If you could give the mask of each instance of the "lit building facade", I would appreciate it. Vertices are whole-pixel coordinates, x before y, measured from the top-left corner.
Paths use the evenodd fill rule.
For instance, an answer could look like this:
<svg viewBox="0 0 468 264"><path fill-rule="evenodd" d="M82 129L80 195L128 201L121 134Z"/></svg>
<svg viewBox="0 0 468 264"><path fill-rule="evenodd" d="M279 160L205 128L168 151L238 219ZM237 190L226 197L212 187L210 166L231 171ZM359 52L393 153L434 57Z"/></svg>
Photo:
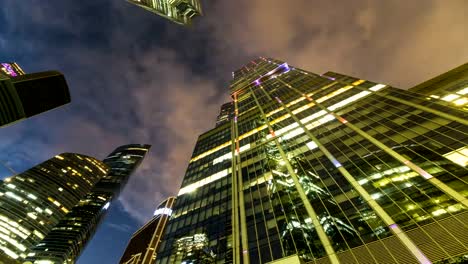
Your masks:
<svg viewBox="0 0 468 264"><path fill-rule="evenodd" d="M64 105L71 101L67 83L62 73L54 71L26 74L19 68L15 68L14 64L10 64L3 63L0 73L0 127L11 124ZM9 65L9 67L4 66Z"/></svg>
<svg viewBox="0 0 468 264"><path fill-rule="evenodd" d="M175 203L173 215L167 227L164 240L158 253L156 263L266 263L274 261L281 263L424 263L459 260L468 253L468 172L468 113L437 99L427 100L427 96L332 72L321 75L294 68L276 59L258 58L235 72L230 89L234 105L234 117L231 122L214 128L199 137ZM190 236L207 237L203 252L211 254L212 260L185 260L183 247L179 247L181 240Z"/></svg>
<svg viewBox="0 0 468 264"><path fill-rule="evenodd" d="M107 174L108 168L104 163L93 158L81 154L65 153L56 156L24 172L6 179L0 183L0 252L1 258L21 261L25 259L31 248L44 238L61 219L77 204L80 199L86 195L100 178Z"/></svg>
<svg viewBox="0 0 468 264"><path fill-rule="evenodd" d="M165 228L172 214L172 210L176 197L169 197L158 206L154 213L154 217L147 223L133 234L119 263L122 264L154 264L157 252L158 251Z"/></svg>
<svg viewBox="0 0 468 264"><path fill-rule="evenodd" d="M13 62L8 62L10 63L0 63L0 73L12 77L16 77L22 75L26 74L25 73L23 70L17 63Z"/></svg>
<svg viewBox="0 0 468 264"><path fill-rule="evenodd" d="M226 123L231 122L229 121L233 118L234 112L234 104L231 102L227 102L229 103L226 103L221 106L220 113L217 117L216 124L216 126L219 126Z"/></svg>
<svg viewBox="0 0 468 264"><path fill-rule="evenodd" d="M130 144L116 148L103 162L109 167L109 173L103 176L87 194L70 211L52 230L41 242L35 246L28 260L34 263L62 264L75 262L95 233L106 214L111 203L118 198L119 194L124 187L130 177L140 165L150 148L150 145Z"/></svg>
<svg viewBox="0 0 468 264"><path fill-rule="evenodd" d="M464 110L468 110L468 63L467 63L458 67L409 89L409 91L426 95L428 100L439 99L446 102L449 106L453 106L461 108Z"/></svg>
<svg viewBox="0 0 468 264"><path fill-rule="evenodd" d="M172 21L178 24L185 25L190 25L194 17L202 15L202 10L200 0L159 0L155 1L151 0L126 0L129 2L145 9L156 14Z"/></svg>

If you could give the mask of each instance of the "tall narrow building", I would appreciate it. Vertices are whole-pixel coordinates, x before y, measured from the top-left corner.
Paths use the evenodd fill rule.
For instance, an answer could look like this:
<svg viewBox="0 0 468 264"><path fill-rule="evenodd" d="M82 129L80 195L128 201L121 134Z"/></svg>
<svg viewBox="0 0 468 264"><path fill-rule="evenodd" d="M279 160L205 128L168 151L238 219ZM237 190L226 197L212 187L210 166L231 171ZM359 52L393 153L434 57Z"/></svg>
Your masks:
<svg viewBox="0 0 468 264"><path fill-rule="evenodd" d="M148 0L126 0L129 2L174 22L181 25L190 25L194 17L202 15L202 12L200 0L160 0L156 1Z"/></svg>
<svg viewBox="0 0 468 264"><path fill-rule="evenodd" d="M160 264L177 263L302 263L436 263L444 261L460 261L468 252L468 170L468 113L439 99L385 85L332 72L320 75L305 71L274 59L258 58L235 72L230 89L234 106L234 116L232 120L205 133L199 137L175 203L172 217L168 225L156 262ZM198 253L189 256L186 244L195 245Z"/></svg>
<svg viewBox="0 0 468 264"><path fill-rule="evenodd" d="M20 261L25 259L30 249L45 237L52 229L92 188L100 178L107 174L108 168L105 164L91 157L79 154L65 153L56 156L24 172L6 179L0 183L0 262L11 263L16 260Z"/></svg>
<svg viewBox="0 0 468 264"><path fill-rule="evenodd" d="M133 234L120 260L119 264L154 264L157 252L161 243L161 240L168 222L172 214L172 210L176 197L170 197L160 203L154 213L154 217L147 223Z"/></svg>
<svg viewBox="0 0 468 264"><path fill-rule="evenodd" d="M103 161L110 169L108 174L101 178L92 189L77 205L70 209L70 211L48 234L39 244L35 246L28 260L34 263L63 264L75 263L75 262L95 233L100 224L106 215L108 209L112 202L116 200L130 177L140 165L150 148L151 145L131 144L118 147Z"/></svg>
<svg viewBox="0 0 468 264"><path fill-rule="evenodd" d="M8 125L67 104L71 101L67 83L62 73L52 71L28 74L24 74L20 68L15 68L13 64L2 63L3 68L0 72L0 127Z"/></svg>

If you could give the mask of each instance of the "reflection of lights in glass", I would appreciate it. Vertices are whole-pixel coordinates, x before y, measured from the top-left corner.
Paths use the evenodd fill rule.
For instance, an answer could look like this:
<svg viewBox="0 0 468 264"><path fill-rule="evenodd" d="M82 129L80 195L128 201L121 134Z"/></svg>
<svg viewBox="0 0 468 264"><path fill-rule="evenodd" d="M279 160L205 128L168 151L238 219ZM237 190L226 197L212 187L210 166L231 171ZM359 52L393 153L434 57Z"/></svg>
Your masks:
<svg viewBox="0 0 468 264"><path fill-rule="evenodd" d="M103 209L106 210L109 208L110 204L110 202L108 202L104 205Z"/></svg>

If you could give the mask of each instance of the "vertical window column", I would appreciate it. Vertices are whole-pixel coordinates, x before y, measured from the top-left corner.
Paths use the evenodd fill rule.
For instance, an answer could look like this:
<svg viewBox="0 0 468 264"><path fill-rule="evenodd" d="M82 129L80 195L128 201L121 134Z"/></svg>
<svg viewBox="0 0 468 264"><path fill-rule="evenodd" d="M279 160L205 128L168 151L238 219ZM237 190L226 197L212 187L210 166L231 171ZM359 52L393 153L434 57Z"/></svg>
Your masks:
<svg viewBox="0 0 468 264"><path fill-rule="evenodd" d="M340 263L337 256L323 227L320 223L319 219L315 211L312 207L300 183L298 178L287 157L277 139L274 135L274 131L267 119L265 114L254 93L252 91L252 94L257 105L260 110L261 114L265 121L272 136L276 146L281 156L285 163L287 169L292 179L300 197L313 224L316 230L322 244L332 264ZM259 84L259 88L263 90L267 96L269 96L263 89Z"/></svg>

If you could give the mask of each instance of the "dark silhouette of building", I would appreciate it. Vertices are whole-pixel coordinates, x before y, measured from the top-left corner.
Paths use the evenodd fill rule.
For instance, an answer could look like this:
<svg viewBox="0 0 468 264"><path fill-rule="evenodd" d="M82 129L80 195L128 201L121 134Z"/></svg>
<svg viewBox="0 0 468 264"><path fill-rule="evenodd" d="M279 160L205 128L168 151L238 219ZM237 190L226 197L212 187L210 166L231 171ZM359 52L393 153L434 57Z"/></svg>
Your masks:
<svg viewBox="0 0 468 264"><path fill-rule="evenodd" d="M169 197L159 205L154 213L154 217L147 223L133 234L119 263L122 264L153 264L156 258L156 254L159 248L164 231L172 213L172 208L176 197Z"/></svg>
<svg viewBox="0 0 468 264"><path fill-rule="evenodd" d="M36 73L19 75L21 74L8 75L0 71L0 127L16 122L64 105L71 101L67 83L64 76L60 72L54 71Z"/></svg>

